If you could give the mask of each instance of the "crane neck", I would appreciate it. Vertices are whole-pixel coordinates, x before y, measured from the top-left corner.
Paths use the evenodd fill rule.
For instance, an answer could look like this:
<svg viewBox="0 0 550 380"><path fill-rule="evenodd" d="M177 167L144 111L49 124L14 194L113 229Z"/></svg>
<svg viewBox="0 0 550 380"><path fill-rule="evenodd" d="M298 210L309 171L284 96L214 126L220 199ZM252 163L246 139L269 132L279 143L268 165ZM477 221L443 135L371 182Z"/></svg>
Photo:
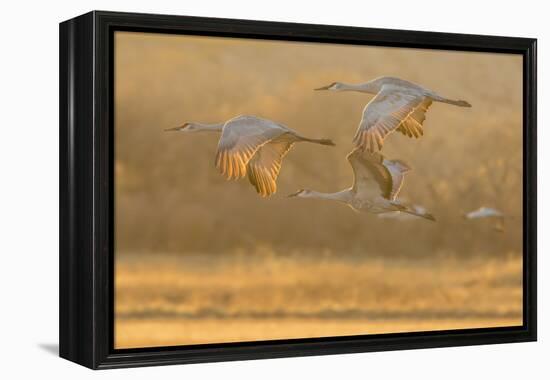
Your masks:
<svg viewBox="0 0 550 380"><path fill-rule="evenodd" d="M194 122L189 124L193 125L198 131L212 131L221 132L225 123L216 123L210 124Z"/></svg>
<svg viewBox="0 0 550 380"><path fill-rule="evenodd" d="M371 84L373 83L368 82L367 83L357 84L350 84L342 83L340 90L341 91L352 91L365 93L374 94L378 93L379 88L373 88L376 87Z"/></svg>
<svg viewBox="0 0 550 380"><path fill-rule="evenodd" d="M350 189L346 189L338 192L332 193L327 193L319 192L311 190L307 196L309 198L318 199L331 200L346 203L350 203L352 199L352 195Z"/></svg>

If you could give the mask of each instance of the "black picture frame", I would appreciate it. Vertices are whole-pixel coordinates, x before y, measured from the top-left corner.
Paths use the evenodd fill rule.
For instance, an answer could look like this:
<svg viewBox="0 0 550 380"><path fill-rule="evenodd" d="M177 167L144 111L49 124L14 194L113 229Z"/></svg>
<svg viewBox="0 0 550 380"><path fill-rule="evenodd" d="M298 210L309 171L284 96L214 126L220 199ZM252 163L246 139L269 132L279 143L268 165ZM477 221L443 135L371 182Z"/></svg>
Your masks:
<svg viewBox="0 0 550 380"><path fill-rule="evenodd" d="M468 345L534 341L537 335L536 242L537 199L536 179L536 39L424 32L209 18L94 11L60 23L60 280L60 356L93 369L316 355ZM114 307L113 196L113 36L115 31L131 31L266 39L362 45L521 54L523 58L523 292L523 325L516 327L490 328L283 340L135 349L114 349L113 326Z"/></svg>

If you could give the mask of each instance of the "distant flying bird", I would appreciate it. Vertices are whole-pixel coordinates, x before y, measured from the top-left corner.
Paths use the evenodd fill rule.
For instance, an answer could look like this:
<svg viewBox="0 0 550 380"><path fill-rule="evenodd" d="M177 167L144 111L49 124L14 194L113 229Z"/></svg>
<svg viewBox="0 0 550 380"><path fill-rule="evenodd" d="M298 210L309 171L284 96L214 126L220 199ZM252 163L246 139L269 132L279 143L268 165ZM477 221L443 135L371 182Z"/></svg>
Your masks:
<svg viewBox="0 0 550 380"><path fill-rule="evenodd" d="M493 208L485 207L481 207L478 209L464 214L464 217L468 219L490 218L504 218L504 214L498 210L497 210Z"/></svg>
<svg viewBox="0 0 550 380"><path fill-rule="evenodd" d="M414 220L418 218L427 213L427 211L425 207L418 205L410 205L410 209L415 211L417 214L404 213L400 211L396 211L380 214L378 216L379 218L388 219L393 219L403 221Z"/></svg>
<svg viewBox="0 0 550 380"><path fill-rule="evenodd" d="M378 214L397 211L404 212L434 221L434 217L428 213L418 213L413 209L399 201L397 197L402 186L405 174L411 170L409 166L400 160L388 160L378 153L365 153L358 149L354 149L347 157L354 173L354 181L352 187L335 193L323 193L311 190L301 190L288 196L293 197L323 199L337 201L348 205L356 211Z"/></svg>
<svg viewBox="0 0 550 380"><path fill-rule="evenodd" d="M425 119L425 114L433 101L451 104L462 107L472 107L469 103L463 100L454 100L445 98L430 90L408 81L392 77L381 77L365 83L353 85L338 82L316 89L317 90L346 91L355 91L377 95L364 107L362 119L353 140L356 147L373 152L381 150L386 137L396 130L409 137L417 138L423 135L423 123Z"/></svg>
<svg viewBox="0 0 550 380"><path fill-rule="evenodd" d="M486 218L491 219L496 219L496 222L494 226L494 229L499 232L504 232L504 223L505 215L500 211L493 208L485 207L481 207L478 209L464 214L464 218L469 219L482 219Z"/></svg>
<svg viewBox="0 0 550 380"><path fill-rule="evenodd" d="M331 146L335 145L330 139L314 139L301 136L295 131L279 123L254 116L237 116L224 123L214 124L186 123L179 127L168 129L166 131L193 132L210 131L221 132L215 162L216 166L227 180L243 178L247 174L250 182L259 194L264 197L269 196L276 192L276 181L280 171L283 158L296 142L307 142Z"/></svg>

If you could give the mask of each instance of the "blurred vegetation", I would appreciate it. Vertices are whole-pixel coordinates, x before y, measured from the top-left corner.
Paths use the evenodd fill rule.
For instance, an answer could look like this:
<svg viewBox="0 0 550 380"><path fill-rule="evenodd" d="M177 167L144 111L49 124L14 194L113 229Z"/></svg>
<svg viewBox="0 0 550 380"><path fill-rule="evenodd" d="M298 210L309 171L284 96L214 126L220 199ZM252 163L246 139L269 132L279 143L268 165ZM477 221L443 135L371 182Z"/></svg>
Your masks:
<svg viewBox="0 0 550 380"><path fill-rule="evenodd" d="M120 348L169 345L365 334L522 325L522 258L513 257L457 259L451 258L398 259L368 258L332 255L324 252L293 251L284 257L263 247L252 254L243 252L216 257L212 255L121 255L117 261L115 321L116 346Z"/></svg>
<svg viewBox="0 0 550 380"><path fill-rule="evenodd" d="M115 120L116 134L116 250L129 252L214 253L232 251L255 252L258 246L271 247L279 256L294 251L349 253L370 256L483 255L520 254L522 237L522 95L521 57L514 55L229 39L116 32ZM356 93L319 93L311 89L334 81L361 82L383 75L395 76L416 82L445 96L469 101L474 106L469 110L435 102L427 114L424 137L416 141L395 133L387 139L383 153L388 157L403 159L414 168L406 180L401 197L424 206L436 216L438 222L382 220L372 215L361 215L339 204L286 198L286 194L301 188L335 192L351 185L352 172L345 158L364 106L372 96ZM332 138L338 145L334 148L299 143L285 158L278 184L278 194L268 199L259 198L246 179L227 183L213 166L218 136L214 134L175 134L162 131L187 121L220 122L240 114L252 114L279 121L307 136ZM497 207L512 218L506 220L504 233L497 233L489 220L464 221L460 214L482 206Z"/></svg>

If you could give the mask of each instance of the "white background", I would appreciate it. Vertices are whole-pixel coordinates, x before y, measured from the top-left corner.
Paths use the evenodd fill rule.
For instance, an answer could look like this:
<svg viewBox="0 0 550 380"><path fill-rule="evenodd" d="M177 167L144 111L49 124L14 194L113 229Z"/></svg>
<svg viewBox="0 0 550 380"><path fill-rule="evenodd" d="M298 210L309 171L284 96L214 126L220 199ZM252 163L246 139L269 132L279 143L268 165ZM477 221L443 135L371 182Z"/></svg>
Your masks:
<svg viewBox="0 0 550 380"><path fill-rule="evenodd" d="M167 1L159 0L95 1L88 0L65 2L14 1L2 3L0 76L0 175L1 180L0 235L1 252L0 281L0 323L1 377L5 379L26 378L59 378L82 379L94 377L124 379L174 378L227 379L335 378L406 379L517 379L525 376L530 379L548 379L550 374L548 361L550 350L548 320L549 281L544 276L549 274L546 252L550 246L548 230L550 204L544 196L550 191L548 182L550 158L547 129L548 111L550 30L545 1L413 1L409 0L373 1L301 1L297 0L255 1L235 0L221 1L207 0ZM529 343L268 360L115 370L94 372L56 357L58 328L58 23L93 9L251 19L433 31L535 37L539 39L539 119L538 161L539 167L539 295L539 339L538 343Z"/></svg>

